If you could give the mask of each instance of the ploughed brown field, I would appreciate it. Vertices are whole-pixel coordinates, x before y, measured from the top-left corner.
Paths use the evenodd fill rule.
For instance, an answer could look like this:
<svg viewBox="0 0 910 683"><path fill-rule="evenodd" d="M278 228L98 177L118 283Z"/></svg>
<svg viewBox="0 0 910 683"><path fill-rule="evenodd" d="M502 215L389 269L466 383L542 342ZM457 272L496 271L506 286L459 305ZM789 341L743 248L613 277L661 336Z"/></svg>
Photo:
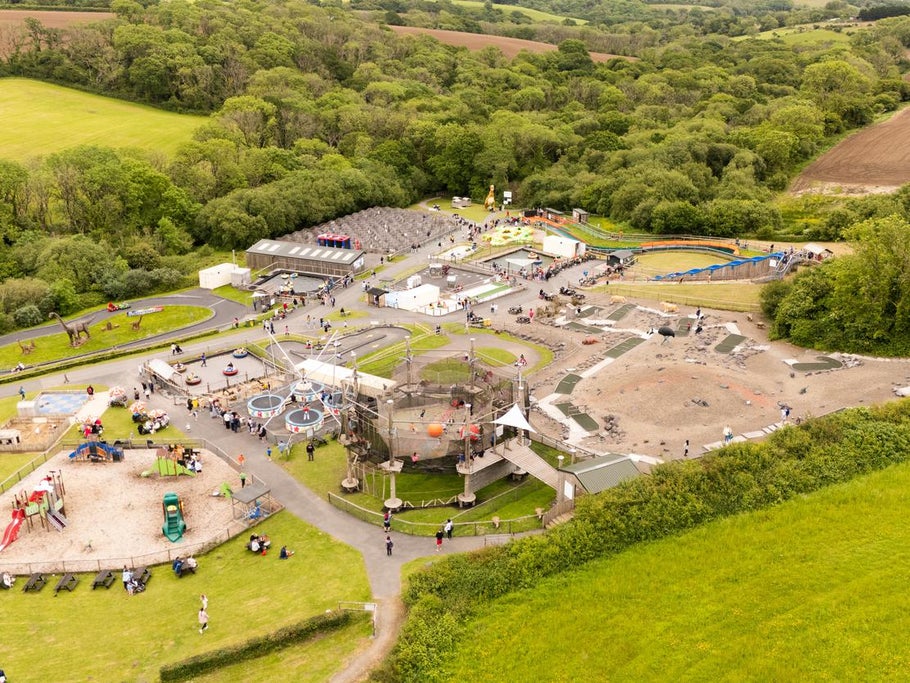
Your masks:
<svg viewBox="0 0 910 683"><path fill-rule="evenodd" d="M790 187L793 193L821 192L837 192L849 194L864 194L892 192L910 181L910 109L905 109L886 121L864 129L850 136L809 165Z"/></svg>
<svg viewBox="0 0 910 683"><path fill-rule="evenodd" d="M39 20L44 27L58 29L105 20L113 17L113 13L105 12L80 12L25 10L0 10L0 56L5 56L11 53L21 31L25 19L30 17Z"/></svg>
<svg viewBox="0 0 910 683"><path fill-rule="evenodd" d="M465 47L471 50L481 50L490 46L497 47L507 58L513 58L522 50L537 53L557 50L557 46L552 44L521 39L491 35L446 30L404 26L389 26L392 30L400 35L417 35L424 34L432 36L444 44L460 47ZM591 52L589 57L596 62L604 62L616 58L634 61L636 58L610 54Z"/></svg>

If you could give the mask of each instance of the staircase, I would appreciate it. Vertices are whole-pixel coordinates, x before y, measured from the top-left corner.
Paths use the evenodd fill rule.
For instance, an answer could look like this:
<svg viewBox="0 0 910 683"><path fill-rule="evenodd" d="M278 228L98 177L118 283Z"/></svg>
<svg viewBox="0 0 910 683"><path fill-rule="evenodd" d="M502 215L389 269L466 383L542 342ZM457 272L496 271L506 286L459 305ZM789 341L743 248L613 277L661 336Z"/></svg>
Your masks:
<svg viewBox="0 0 910 683"><path fill-rule="evenodd" d="M48 510L46 514L47 521L59 532L62 532L68 523L65 517L59 512Z"/></svg>
<svg viewBox="0 0 910 683"><path fill-rule="evenodd" d="M516 440L512 440L505 449L501 451L501 455L512 464L553 488L557 489L558 475L556 470L527 446L519 445Z"/></svg>

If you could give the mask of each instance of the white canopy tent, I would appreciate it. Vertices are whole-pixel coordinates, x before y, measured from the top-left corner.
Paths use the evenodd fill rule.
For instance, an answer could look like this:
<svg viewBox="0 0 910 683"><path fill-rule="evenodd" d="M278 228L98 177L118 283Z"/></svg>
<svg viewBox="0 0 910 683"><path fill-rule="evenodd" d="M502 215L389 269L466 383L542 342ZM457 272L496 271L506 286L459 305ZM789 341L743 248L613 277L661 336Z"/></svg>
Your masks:
<svg viewBox="0 0 910 683"><path fill-rule="evenodd" d="M524 416L522 411L517 403L498 419L493 421L494 424L509 426L517 429L526 430L532 433L536 433L536 430L532 427Z"/></svg>

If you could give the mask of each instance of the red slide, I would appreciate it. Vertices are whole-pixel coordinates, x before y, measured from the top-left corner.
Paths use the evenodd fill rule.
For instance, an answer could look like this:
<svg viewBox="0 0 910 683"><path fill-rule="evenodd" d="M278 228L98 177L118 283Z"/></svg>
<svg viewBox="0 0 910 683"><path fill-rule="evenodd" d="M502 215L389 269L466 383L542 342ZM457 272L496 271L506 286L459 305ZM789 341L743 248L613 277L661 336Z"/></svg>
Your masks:
<svg viewBox="0 0 910 683"><path fill-rule="evenodd" d="M3 535L2 542L0 542L0 551L1 551L15 541L18 535L19 530L25 518L25 511L22 509L13 510L12 517L13 517L11 522L7 527Z"/></svg>

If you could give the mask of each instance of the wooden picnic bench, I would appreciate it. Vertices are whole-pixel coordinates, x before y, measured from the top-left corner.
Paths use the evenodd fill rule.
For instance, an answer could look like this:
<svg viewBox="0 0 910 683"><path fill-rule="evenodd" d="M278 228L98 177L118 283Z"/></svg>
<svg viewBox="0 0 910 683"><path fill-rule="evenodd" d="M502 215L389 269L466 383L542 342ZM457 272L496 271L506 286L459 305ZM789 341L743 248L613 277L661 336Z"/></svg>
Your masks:
<svg viewBox="0 0 910 683"><path fill-rule="evenodd" d="M71 573L65 573L60 579L56 585L54 591L55 597L61 590L65 590L72 592L75 587L78 583L78 577Z"/></svg>
<svg viewBox="0 0 910 683"><path fill-rule="evenodd" d="M98 573L93 580L92 587L93 590L101 586L102 586L108 590L115 580L115 576L113 572L109 570L103 570Z"/></svg>
<svg viewBox="0 0 910 683"><path fill-rule="evenodd" d="M147 584L151 577L151 572L149 568L145 566L137 568L133 571L133 578L139 583L144 586Z"/></svg>
<svg viewBox="0 0 910 683"><path fill-rule="evenodd" d="M32 573L23 588L23 592L37 592L41 590L46 583L46 580L42 573L35 572L37 573Z"/></svg>

